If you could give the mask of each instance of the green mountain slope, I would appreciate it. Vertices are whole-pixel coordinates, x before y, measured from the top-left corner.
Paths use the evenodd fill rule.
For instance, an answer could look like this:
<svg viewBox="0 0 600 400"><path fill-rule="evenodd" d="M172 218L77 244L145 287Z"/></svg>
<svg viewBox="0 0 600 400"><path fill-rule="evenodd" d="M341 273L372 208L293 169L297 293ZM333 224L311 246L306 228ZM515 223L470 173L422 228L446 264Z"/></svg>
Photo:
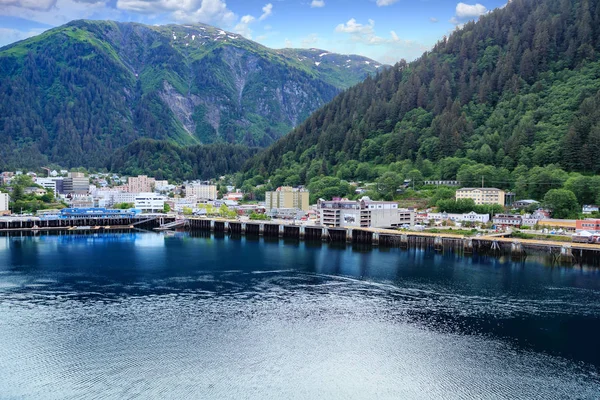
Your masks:
<svg viewBox="0 0 600 400"><path fill-rule="evenodd" d="M343 179L373 180L391 171L405 178L461 179L465 185L479 185L484 175L486 184L507 188L521 187L520 194L542 196L546 189L561 186L568 177L565 173L560 184L544 179L527 189L527 173L541 169L600 173L600 0L513 0L504 7L482 17L477 23L471 22L438 43L432 50L410 64L401 62L341 94L272 146L258 155L246 166L246 179L258 175L271 177L274 184L305 184L322 175L335 175Z"/></svg>
<svg viewBox="0 0 600 400"><path fill-rule="evenodd" d="M289 131L342 90L376 72L381 65L371 60L353 56L345 58L343 64L310 62L312 52L308 50L272 50L232 33L204 25L188 25L146 26L141 24L100 21L74 21L37 36L0 49L0 168L39 165L48 161L67 166L108 166L113 152L141 138L163 140L184 146L213 143L241 143L251 146L266 146Z"/></svg>

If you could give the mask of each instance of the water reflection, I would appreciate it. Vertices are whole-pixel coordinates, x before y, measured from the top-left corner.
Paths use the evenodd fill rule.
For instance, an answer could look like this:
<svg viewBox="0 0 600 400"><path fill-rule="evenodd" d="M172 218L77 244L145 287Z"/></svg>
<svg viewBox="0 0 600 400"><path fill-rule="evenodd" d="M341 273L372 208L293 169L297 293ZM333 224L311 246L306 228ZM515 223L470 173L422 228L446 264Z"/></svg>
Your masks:
<svg viewBox="0 0 600 400"><path fill-rule="evenodd" d="M477 256L463 257L420 250L406 250L220 235L173 236L135 233L120 235L71 235L16 238L0 237L0 389L7 397L48 398L78 398L98 394L108 398L153 397L258 398L593 398L600 390L600 349L594 345L600 326L600 277L597 269L548 267L531 258L523 262Z"/></svg>

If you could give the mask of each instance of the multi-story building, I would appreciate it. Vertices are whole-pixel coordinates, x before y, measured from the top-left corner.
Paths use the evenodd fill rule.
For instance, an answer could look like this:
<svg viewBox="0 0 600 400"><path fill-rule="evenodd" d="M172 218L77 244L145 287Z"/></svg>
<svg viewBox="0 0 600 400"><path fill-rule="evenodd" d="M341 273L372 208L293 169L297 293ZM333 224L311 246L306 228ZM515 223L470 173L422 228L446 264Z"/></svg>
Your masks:
<svg viewBox="0 0 600 400"><path fill-rule="evenodd" d="M372 201L368 197L364 197L356 201L346 199L329 201L319 200L317 207L319 213L321 224L328 227L372 227L379 228L398 227L405 224L414 225L415 213L412 211L398 208L398 204L394 202L378 201Z"/></svg>
<svg viewBox="0 0 600 400"><path fill-rule="evenodd" d="M6 214L10 213L9 208L10 196L6 193L0 193L0 214Z"/></svg>
<svg viewBox="0 0 600 400"><path fill-rule="evenodd" d="M113 199L115 204L122 203L129 203L134 204L136 200L138 193L120 192L119 192L114 194Z"/></svg>
<svg viewBox="0 0 600 400"><path fill-rule="evenodd" d="M129 177L127 186L128 190L127 191L131 193L145 193L154 191L155 182L155 178L150 178L145 175L140 175L136 177Z"/></svg>
<svg viewBox="0 0 600 400"><path fill-rule="evenodd" d="M489 214L478 214L473 211L469 213L460 214L444 213L427 213L427 219L432 220L439 221L450 220L456 222L465 222L482 223L484 224L488 222L490 218Z"/></svg>
<svg viewBox="0 0 600 400"><path fill-rule="evenodd" d="M199 200L201 199L214 200L217 198L217 189L216 185L202 184L196 183L192 183L185 186L185 198L195 198Z"/></svg>
<svg viewBox="0 0 600 400"><path fill-rule="evenodd" d="M69 194L87 194L89 190L89 178L85 177L84 173L78 172L69 172L68 177L63 179L63 189L64 193Z"/></svg>
<svg viewBox="0 0 600 400"><path fill-rule="evenodd" d="M144 212L163 212L166 199L166 197L155 193L146 192L144 193L140 193L135 196L135 202L134 200L135 208Z"/></svg>
<svg viewBox="0 0 600 400"><path fill-rule="evenodd" d="M429 180L424 182L425 185L446 186L460 186L460 182L456 180Z"/></svg>
<svg viewBox="0 0 600 400"><path fill-rule="evenodd" d="M592 233L596 233L596 232L600 233L600 219L585 219L583 220L577 220L576 223L576 230L579 231L587 231Z"/></svg>
<svg viewBox="0 0 600 400"><path fill-rule="evenodd" d="M309 211L309 193L307 190L289 187L279 187L275 191L265 192L265 204L266 210L288 208L293 208L305 211Z"/></svg>
<svg viewBox="0 0 600 400"><path fill-rule="evenodd" d="M47 190L51 190L56 194L58 193L57 188L57 181L56 179L48 178L36 178L35 183L41 186L45 189Z"/></svg>
<svg viewBox="0 0 600 400"><path fill-rule="evenodd" d="M456 191L456 199L473 199L476 205L493 204L499 204L504 206L505 202L505 193L503 190L495 188L461 188Z"/></svg>
<svg viewBox="0 0 600 400"><path fill-rule="evenodd" d="M169 186L168 180L155 180L154 185L155 190L164 190L162 189Z"/></svg>
<svg viewBox="0 0 600 400"><path fill-rule="evenodd" d="M493 219L493 223L498 226L509 227L518 227L522 225L522 217L519 215L515 215L497 214Z"/></svg>

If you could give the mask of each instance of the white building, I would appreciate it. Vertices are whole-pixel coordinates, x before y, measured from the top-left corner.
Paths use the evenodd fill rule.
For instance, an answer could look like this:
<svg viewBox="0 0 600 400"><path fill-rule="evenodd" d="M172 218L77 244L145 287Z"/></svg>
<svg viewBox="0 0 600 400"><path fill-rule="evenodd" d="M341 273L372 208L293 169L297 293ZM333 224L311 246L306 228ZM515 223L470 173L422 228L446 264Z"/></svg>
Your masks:
<svg viewBox="0 0 600 400"><path fill-rule="evenodd" d="M9 207L10 197L7 193L0 193L0 213L6 213L9 211Z"/></svg>
<svg viewBox="0 0 600 400"><path fill-rule="evenodd" d="M146 192L144 193L140 193L136 195L134 203L136 209L139 209L143 212L163 212L165 203L166 197L154 193Z"/></svg>
<svg viewBox="0 0 600 400"><path fill-rule="evenodd" d="M217 198L217 189L216 185L210 185L202 184L193 183L185 185L185 193L187 198L195 197L197 199L208 199L213 200Z"/></svg>
<svg viewBox="0 0 600 400"><path fill-rule="evenodd" d="M35 183L43 187L43 188L47 190L51 190L56 194L58 193L57 188L57 183L56 179L46 178L36 178Z"/></svg>
<svg viewBox="0 0 600 400"><path fill-rule="evenodd" d="M489 222L490 218L489 214L478 214L473 211L469 213L460 214L446 213L427 213L427 219L437 221L446 221L448 220L456 222L462 222L485 223Z"/></svg>
<svg viewBox="0 0 600 400"><path fill-rule="evenodd" d="M398 204L394 202L376 201L372 201L368 197L364 197L357 201L353 201L345 199L331 201L319 200L317 207L320 217L321 224L330 227L372 227L379 228L398 227L405 224L414 225L415 212L398 208Z"/></svg>
<svg viewBox="0 0 600 400"><path fill-rule="evenodd" d="M599 212L600 210L599 206L595 205L584 205L582 209L582 213L585 214L590 214Z"/></svg>
<svg viewBox="0 0 600 400"><path fill-rule="evenodd" d="M113 198L115 204L122 203L135 203L136 199L136 197L139 193L120 192L116 192L118 193L115 193Z"/></svg>

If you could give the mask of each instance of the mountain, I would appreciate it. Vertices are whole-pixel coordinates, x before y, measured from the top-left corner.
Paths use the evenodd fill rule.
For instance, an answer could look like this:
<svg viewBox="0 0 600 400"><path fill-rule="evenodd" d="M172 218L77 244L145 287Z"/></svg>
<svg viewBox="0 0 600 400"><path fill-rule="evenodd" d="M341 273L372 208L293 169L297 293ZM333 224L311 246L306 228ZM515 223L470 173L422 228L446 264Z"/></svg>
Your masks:
<svg viewBox="0 0 600 400"><path fill-rule="evenodd" d="M273 184L307 184L321 176L334 176L347 180L374 181L389 172L410 179L458 179L467 185L480 185L484 176L486 185L517 189L519 195L540 197L550 188L561 186L569 176L568 171L600 174L600 0L512 0L504 7L482 16L478 22L470 22L436 44L433 49L411 63L400 62L344 92L312 115L295 129L248 163L245 178L270 177Z"/></svg>
<svg viewBox="0 0 600 400"><path fill-rule="evenodd" d="M0 49L0 167L41 165L48 161L67 166L107 167L112 153L139 139L165 140L182 146L213 143L240 143L250 146L266 146L289 131L340 92L378 70L382 65L364 57L331 54L322 50L269 49L242 36L205 25L183 25L147 26L142 24L79 20L48 31L40 35Z"/></svg>

